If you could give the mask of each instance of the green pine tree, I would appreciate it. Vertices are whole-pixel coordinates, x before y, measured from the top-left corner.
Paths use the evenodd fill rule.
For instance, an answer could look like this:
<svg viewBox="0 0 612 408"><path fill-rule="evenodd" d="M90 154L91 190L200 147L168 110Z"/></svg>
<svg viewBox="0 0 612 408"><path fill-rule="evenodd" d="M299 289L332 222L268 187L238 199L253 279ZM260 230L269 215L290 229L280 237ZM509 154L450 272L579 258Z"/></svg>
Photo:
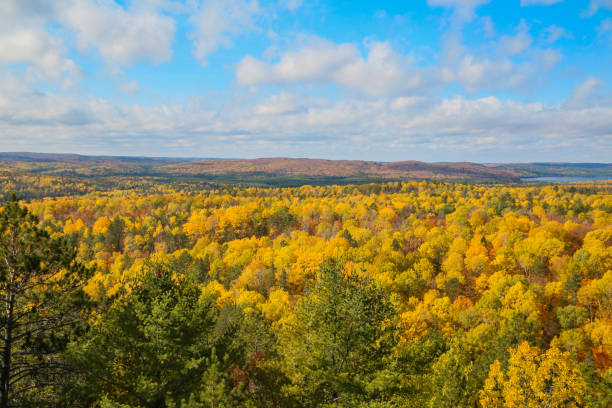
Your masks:
<svg viewBox="0 0 612 408"><path fill-rule="evenodd" d="M384 396L383 378L390 373L386 372L394 343L392 318L393 310L384 290L368 278L356 273L345 273L343 261L330 260L323 263L317 281L297 305L295 323L286 330L281 349L284 354L286 371L293 382L290 392L297 394L302 406L355 406L366 400Z"/></svg>
<svg viewBox="0 0 612 408"><path fill-rule="evenodd" d="M72 378L72 370L64 358L64 350L75 333L84 323L84 310L89 304L81 287L88 274L87 270L75 260L76 254L74 247L64 238L55 238L38 226L39 220L20 204L14 195L0 210L0 296L4 305L0 309L0 348L2 355L0 365L0 407L27 406L57 406L58 390Z"/></svg>

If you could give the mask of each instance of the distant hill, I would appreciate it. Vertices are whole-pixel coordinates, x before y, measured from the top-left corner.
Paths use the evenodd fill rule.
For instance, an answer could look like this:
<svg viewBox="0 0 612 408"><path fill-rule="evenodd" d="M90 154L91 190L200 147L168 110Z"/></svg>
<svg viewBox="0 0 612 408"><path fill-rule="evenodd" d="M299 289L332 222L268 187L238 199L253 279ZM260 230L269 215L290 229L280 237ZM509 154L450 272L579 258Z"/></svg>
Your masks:
<svg viewBox="0 0 612 408"><path fill-rule="evenodd" d="M13 153L0 153L0 171L63 177L67 176L93 179L101 177L161 177L176 180L194 179L200 181L262 185L289 186L308 184L342 184L389 180L418 179L455 180L473 182L512 182L528 177L553 176L612 177L612 164L596 163L509 163L481 164L466 162L444 163L429 163L417 161L382 162L354 160L334 160L293 158L219 159L107 156L90 156L71 154L53 154L17 152Z"/></svg>
<svg viewBox="0 0 612 408"><path fill-rule="evenodd" d="M174 174L190 174L195 175L218 174L239 174L255 176L311 176L334 177L369 177L394 179L401 178L436 179L468 179L511 180L529 176L528 172L506 168L489 167L473 163L428 163L416 161L408 161L384 163L371 161L308 159L276 158L263 158L261 159L217 161L199 161L161 166L158 170Z"/></svg>
<svg viewBox="0 0 612 408"><path fill-rule="evenodd" d="M0 165L3 164L10 169L48 175L97 176L132 175L149 175L156 167L203 159L183 158L148 157L112 156L90 156L74 154L55 154L24 152L0 152Z"/></svg>
<svg viewBox="0 0 612 408"><path fill-rule="evenodd" d="M25 152L0 152L0 162L14 163L17 162L40 162L51 163L49 162L75 164L85 166L89 165L114 164L134 164L173 163L190 160L191 159L173 159L157 157L140 157L118 156L90 156L74 154L53 154Z"/></svg>
<svg viewBox="0 0 612 408"><path fill-rule="evenodd" d="M612 178L612 163L506 163L501 164L491 164L487 166L495 168L511 169L517 171L525 171L535 175L534 177L607 177Z"/></svg>

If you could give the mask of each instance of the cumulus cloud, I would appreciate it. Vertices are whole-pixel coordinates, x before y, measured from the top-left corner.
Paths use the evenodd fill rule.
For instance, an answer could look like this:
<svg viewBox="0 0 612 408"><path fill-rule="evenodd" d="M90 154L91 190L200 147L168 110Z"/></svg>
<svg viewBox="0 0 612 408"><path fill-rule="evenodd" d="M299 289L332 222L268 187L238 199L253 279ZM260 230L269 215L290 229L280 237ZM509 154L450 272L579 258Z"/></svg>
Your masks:
<svg viewBox="0 0 612 408"><path fill-rule="evenodd" d="M305 107L301 104L297 102L293 95L284 92L270 96L263 102L254 106L254 112L258 115L283 115L299 113L304 111Z"/></svg>
<svg viewBox="0 0 612 408"><path fill-rule="evenodd" d="M441 69L442 79L446 82L457 82L461 84L470 92L475 92L483 88L491 89L495 89L499 87L511 87L515 86L524 80L524 76L513 73L515 69L514 65L511 61L507 59L495 61L485 58L480 58L473 55L465 55L455 63L446 65Z"/></svg>
<svg viewBox="0 0 612 408"><path fill-rule="evenodd" d="M131 80L133 81L128 81L120 83L119 85L119 89L124 93L128 94L132 94L138 91L139 90L139 86L137 81Z"/></svg>
<svg viewBox="0 0 612 408"><path fill-rule="evenodd" d="M564 106L571 109L582 108L582 107L595 105L600 99L597 95L597 91L601 88L604 83L603 81L597 78L592 77L576 86L571 96L565 101Z"/></svg>
<svg viewBox="0 0 612 408"><path fill-rule="evenodd" d="M23 126L34 127L56 127L82 125L96 121L97 114L84 106L83 102L67 97L59 97L53 94L38 91L12 75L5 75L0 82L0 122L4 128L19 128ZM0 136L8 136L3 131Z"/></svg>
<svg viewBox="0 0 612 408"><path fill-rule="evenodd" d="M482 29L486 36L490 38L494 36L495 36L496 32L495 26L491 17L489 16L485 16L480 18L480 21L482 25Z"/></svg>
<svg viewBox="0 0 612 408"><path fill-rule="evenodd" d="M272 83L272 96L240 87L224 102L211 108L203 97L180 104L122 104L82 94L78 90L34 85L27 75L61 78L76 76L79 69L71 58L71 47L116 67L141 62L157 64L172 59L172 44L176 30L173 13L194 14L186 17L191 25L194 54L203 64L218 49L231 46L237 37L255 32L267 33L262 23L269 21L268 11L295 10L303 4L298 0L280 0L263 6L253 0L205 0L201 2L174 0L141 0L118 4L114 0L0 1L0 150L31 150L32 145L42 150L117 153L228 156L228 151L240 156L301 155L354 158L461 160L501 160L557 159L607 160L612 152L612 105L605 98L603 81L592 77L579 84L565 103L526 103L497 96L480 97L485 90L513 96L532 89L561 59L560 51L549 47L561 38L571 38L571 34L554 25L542 30L536 42L526 24L521 24L510 34L498 36L491 18L481 17L477 24L487 36L476 48L464 45L456 25L444 38L442 52L420 61L386 42L336 43L313 37L296 45L281 37L272 38L272 52L242 58L236 66L236 82L248 88ZM452 9L454 23L462 24L474 19L478 8L489 0L428 0L430 6ZM334 99L312 97L312 87L301 87L294 84L335 85L351 92L336 93ZM138 83L125 76L107 79L126 95L139 91ZM598 27L600 36L612 32L612 19L604 19ZM28 65L24 73L16 69L5 68L15 63ZM550 1L523 0L522 5L554 3ZM595 9L606 6L608 1L594 1ZM508 151L516 152L512 159L503 154ZM75 33L75 44L65 39ZM466 90L467 96L452 95Z"/></svg>
<svg viewBox="0 0 612 408"><path fill-rule="evenodd" d="M521 22L517 28L517 33L514 35L505 35L500 38L498 47L500 52L503 54L512 56L520 54L529 49L533 41L533 39L529 33L529 28L525 22Z"/></svg>
<svg viewBox="0 0 612 408"><path fill-rule="evenodd" d="M0 32L0 63L8 63L21 62L31 64L35 67L36 73L41 77L57 78L65 73L73 75L77 75L79 71L76 65L71 59L67 57L67 51L62 41L57 38L50 35L45 31L34 27L20 27L8 32Z"/></svg>
<svg viewBox="0 0 612 408"><path fill-rule="evenodd" d="M400 96L395 98L324 100L313 101L285 92L251 103L237 101L217 109L208 108L200 104L168 105L116 105L107 100L92 98L82 100L36 91L14 78L2 78L0 82L0 150L24 149L35 144L42 150L65 151L95 151L107 153L121 151L125 154L155 154L225 156L231 151L243 156L291 155L301 151L301 155L352 158L359 157L395 159L478 160L527 160L545 157L562 159L605 160L612 148L612 106L604 104L577 104L547 105L539 103L524 103L492 97L481 98ZM585 98L594 87L593 82L576 88L576 99ZM517 156L505 156L509 150Z"/></svg>
<svg viewBox="0 0 612 408"><path fill-rule="evenodd" d="M429 105L431 101L431 97L417 96L402 96L391 99L389 107L393 110L398 111L405 111L414 112L418 110L425 109Z"/></svg>
<svg viewBox="0 0 612 408"><path fill-rule="evenodd" d="M0 2L0 63L23 62L31 65L40 76L57 78L65 73L74 78L80 72L73 60L69 58L69 46L61 36L62 30L75 31L79 51L94 50L108 63L115 66L143 62L159 63L170 60L172 53L172 45L175 28L173 19L162 14L153 0L136 3L137 5L124 8L112 0L59 0L52 2L37 0L23 0ZM58 27L51 31L49 27Z"/></svg>
<svg viewBox="0 0 612 408"><path fill-rule="evenodd" d="M427 0L427 5L434 7L441 7L453 9L453 15L456 22L459 23L470 21L474 19L475 15L475 10L482 5L489 3L491 0Z"/></svg>
<svg viewBox="0 0 612 408"><path fill-rule="evenodd" d="M312 43L295 51L287 51L276 64L269 64L248 56L239 62L237 68L237 78L240 84L253 85L261 83L294 83L302 81L315 82L328 82L333 75L345 66L361 59L361 55L355 46L347 43L338 45L322 39L315 39Z"/></svg>
<svg viewBox="0 0 612 408"><path fill-rule="evenodd" d="M29 64L33 71L38 77L47 78L58 78L64 74L78 76L79 72L78 67L68 56L68 50L61 39L49 33L44 27L48 16L52 10L48 5L30 0L25 0L21 2L0 2L0 64L21 63Z"/></svg>
<svg viewBox="0 0 612 408"><path fill-rule="evenodd" d="M603 8L612 9L612 0L591 0L589 6L589 8L582 13L582 17L590 17L597 13L599 10Z"/></svg>
<svg viewBox="0 0 612 408"><path fill-rule="evenodd" d="M257 0L202 0L201 4L195 9L188 18L193 30L188 34L194 45L193 54L204 66L208 64L207 56L223 48L231 48L236 38L255 32L265 32L264 26L272 20L281 12L285 10L294 12L303 6L303 0L278 0L277 2L260 4ZM267 30L267 35L276 42L279 36L272 30Z"/></svg>
<svg viewBox="0 0 612 408"><path fill-rule="evenodd" d="M564 0L521 0L521 6L525 6L542 5L546 6L558 3Z"/></svg>
<svg viewBox="0 0 612 408"><path fill-rule="evenodd" d="M333 84L371 96L384 96L418 94L425 94L450 84L458 83L469 92L505 90L518 90L522 86L537 81L560 62L561 54L557 50L533 47L533 38L526 23L519 23L515 34L502 36L498 39L489 41L486 47L477 54L462 44L460 35L448 36L443 44L439 65L418 65L412 57L395 52L388 42L368 42L365 55L352 43L337 44L320 38L310 39L306 44L281 53L278 59L270 62L250 56L244 57L236 66L237 83L244 86L253 86L268 84L283 86L295 84Z"/></svg>
<svg viewBox="0 0 612 408"><path fill-rule="evenodd" d="M204 66L207 62L207 56L222 47L230 47L235 36L247 33L255 28L255 17L261 11L257 0L205 0L196 13L190 17L189 21L193 25L194 29L190 35L194 43L194 55ZM295 0L287 4L287 7L297 7Z"/></svg>
<svg viewBox="0 0 612 408"><path fill-rule="evenodd" d="M175 23L173 19L160 13L156 8L149 8L133 6L129 8L125 8L110 0L98 1L64 1L58 11L58 18L62 23L76 31L77 35L77 44L81 50L94 49L110 64L129 65L138 62L150 62L157 64L170 60L172 56L172 44L174 39Z"/></svg>
<svg viewBox="0 0 612 408"><path fill-rule="evenodd" d="M567 39L572 39L574 38L573 34L569 32L562 27L553 24L544 30L544 41L548 43L553 43L557 41L562 38Z"/></svg>
<svg viewBox="0 0 612 408"><path fill-rule="evenodd" d="M280 0L279 3L282 7L286 8L291 11L295 11L303 5L303 0Z"/></svg>
<svg viewBox="0 0 612 408"><path fill-rule="evenodd" d="M355 45L347 43L337 44L321 39L315 39L307 45L295 51L289 51L282 55L278 62L270 64L250 56L245 57L237 65L236 74L238 82L243 85L274 84L292 84L302 82L337 84L351 89L355 89L369 95L380 95L407 92L419 88L423 83L423 75L414 65L412 59L394 52L387 42L373 42L369 44L367 56L363 57Z"/></svg>
<svg viewBox="0 0 612 408"><path fill-rule="evenodd" d="M526 85L536 82L543 75L558 64L561 59L560 53L552 49L543 49L532 47L533 39L529 32L529 27L523 22L516 27L516 34L503 36L494 41L490 41L483 51L476 53L461 43L461 35L448 36L442 47L442 59L439 71L439 79L444 83L457 83L462 85L465 90L472 93L484 90L492 91L507 90L513 90L520 91L526 89Z"/></svg>
<svg viewBox="0 0 612 408"><path fill-rule="evenodd" d="M597 29L599 33L605 33L612 32L612 18L607 18L603 20L602 21Z"/></svg>
<svg viewBox="0 0 612 408"><path fill-rule="evenodd" d="M607 18L603 20L597 28L597 31L600 36L609 36L610 41L612 46L612 18Z"/></svg>

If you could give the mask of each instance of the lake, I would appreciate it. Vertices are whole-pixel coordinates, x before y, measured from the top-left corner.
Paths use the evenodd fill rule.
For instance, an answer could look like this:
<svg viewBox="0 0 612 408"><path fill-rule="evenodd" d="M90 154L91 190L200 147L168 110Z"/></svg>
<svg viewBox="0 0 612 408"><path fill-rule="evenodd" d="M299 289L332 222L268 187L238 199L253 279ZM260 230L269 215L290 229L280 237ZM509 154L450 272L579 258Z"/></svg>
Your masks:
<svg viewBox="0 0 612 408"><path fill-rule="evenodd" d="M601 181L612 180L612 177L535 177L531 178L521 178L521 182L572 182L593 181Z"/></svg>

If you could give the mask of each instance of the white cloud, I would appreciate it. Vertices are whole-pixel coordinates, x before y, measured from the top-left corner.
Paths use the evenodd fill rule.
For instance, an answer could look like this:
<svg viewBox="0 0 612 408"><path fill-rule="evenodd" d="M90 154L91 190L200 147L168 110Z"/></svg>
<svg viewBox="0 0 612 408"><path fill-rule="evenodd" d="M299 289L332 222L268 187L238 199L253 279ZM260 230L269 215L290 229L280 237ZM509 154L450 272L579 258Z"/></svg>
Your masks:
<svg viewBox="0 0 612 408"><path fill-rule="evenodd" d="M123 82L119 84L119 89L124 93L128 94L132 94L138 91L139 90L139 86L137 81L133 80L131 81Z"/></svg>
<svg viewBox="0 0 612 408"><path fill-rule="evenodd" d="M247 56L238 63L236 73L238 82L243 85L274 84L293 84L302 82L340 85L350 89L355 89L370 95L381 95L408 92L423 85L423 76L419 70L415 68L411 59L393 51L387 42L373 42L368 45L368 53L365 59L352 43L335 44L321 39L314 39L307 45L295 51L289 51L282 55L277 63L272 64Z"/></svg>
<svg viewBox="0 0 612 408"><path fill-rule="evenodd" d="M603 36L608 35L612 46L612 18L607 18L603 20L602 20L599 26L597 27L597 31L600 36Z"/></svg>
<svg viewBox="0 0 612 408"><path fill-rule="evenodd" d="M600 99L597 95L597 91L601 88L604 83L603 81L597 78L592 77L576 86L571 96L565 101L564 106L571 109L582 108L586 106L594 106Z"/></svg>
<svg viewBox="0 0 612 408"><path fill-rule="evenodd" d="M385 42L375 42L370 44L367 58L359 58L343 66L332 74L336 83L352 88L358 89L365 93L372 95L381 95L414 91L422 86L424 82L423 74L414 67L412 59L394 52L389 44Z"/></svg>
<svg viewBox="0 0 612 408"><path fill-rule="evenodd" d="M461 43L459 35L449 36L443 44L439 71L439 79L444 83L460 83L467 92L473 93L484 90L492 91L507 90L512 90L524 93L526 89L531 89L530 83L534 82L560 62L561 56L558 51L550 49L539 49L532 46L533 40L525 23L518 24L516 35L502 36L498 41L490 41L482 51L477 53L469 49Z"/></svg>
<svg viewBox="0 0 612 408"><path fill-rule="evenodd" d="M156 8L133 7L127 9L120 6L112 0L93 1L87 0L64 2L58 11L58 18L62 23L77 31L77 44L82 51L93 47L110 65L128 65L138 62L149 62L157 64L170 60L172 56L172 44L174 39L175 23L172 18L164 15Z"/></svg>
<svg viewBox="0 0 612 408"><path fill-rule="evenodd" d="M544 30L544 36L545 34L544 40L548 43L553 43L557 41L562 38L567 39L574 39L573 35L563 28L553 24Z"/></svg>
<svg viewBox="0 0 612 408"><path fill-rule="evenodd" d="M33 1L24 0L23 2L15 2L9 1L0 3L0 64L21 63L29 64L35 74L42 78L60 78L64 73L76 78L79 74L79 69L68 56L68 50L61 39L51 34L43 27L51 10L43 4Z"/></svg>
<svg viewBox="0 0 612 408"><path fill-rule="evenodd" d="M473 20L475 16L475 10L482 5L489 3L491 0L427 0L427 5L434 7L440 7L449 8L454 10L454 17L456 22L460 23Z"/></svg>
<svg viewBox="0 0 612 408"><path fill-rule="evenodd" d="M280 0L279 2L280 6L286 8L291 11L295 11L303 5L303 0Z"/></svg>
<svg viewBox="0 0 612 408"><path fill-rule="evenodd" d="M486 58L480 58L473 55L466 55L461 58L456 63L444 66L441 71L441 77L446 82L452 83L456 82L462 84L469 92L475 92L483 88L490 89L495 89L513 87L517 85L525 79L522 75L515 74L515 65L508 59L494 61Z"/></svg>
<svg viewBox="0 0 612 408"><path fill-rule="evenodd" d="M314 39L312 43L296 51L290 51L281 56L280 60L277 64L271 65L249 56L240 61L237 67L237 78L240 84L253 85L261 83L294 83L302 81L313 82L325 82L343 67L361 59L361 55L354 45L348 43L337 45L321 39Z"/></svg>
<svg viewBox="0 0 612 408"><path fill-rule="evenodd" d="M582 13L581 16L584 17L590 17L597 13L601 8L603 8L612 9L612 0L591 0L590 3L589 8Z"/></svg>
<svg viewBox="0 0 612 408"><path fill-rule="evenodd" d="M612 32L612 18L607 18L603 20L602 21L597 30L601 33L605 33Z"/></svg>
<svg viewBox="0 0 612 408"><path fill-rule="evenodd" d="M269 21L268 12L300 7L301 1L280 0L264 7L249 0L206 0L200 8L188 1L154 0L131 1L122 7L112 0L0 1L0 150L30 150L32 145L41 150L137 154L158 154L224 156L311 155L392 159L407 158L445 160L503 158L506 151L515 152L517 158L560 159L604 160L612 155L612 105L604 98L602 81L593 77L580 84L563 104L524 103L492 97L433 97L438 93L495 91L528 92L562 59L559 50L538 47L572 36L562 28L553 25L541 31L536 46L527 26L523 23L511 34L497 37L491 18L483 17L475 22L489 37L473 48L466 47L452 26L448 35L456 35L455 41L446 40L441 55L428 55L420 62L386 42L366 42L365 50L358 44L312 39L288 50L283 30L269 35L272 46L261 56L243 58L236 67L237 84L248 86L271 84L282 85L273 96L238 88L235 97L212 108L203 97L184 104L124 105L78 93L78 89L37 90L29 75L63 78L78 75L78 68L70 58L70 45L102 57L109 65L118 66L142 62L160 63L171 59L175 26L173 13L194 13L190 20L193 27L194 54L203 62L219 48L231 46L236 37L254 32L273 33L261 24ZM461 23L474 19L477 8L487 0L429 0L430 5L453 9L453 21ZM294 84L336 85L355 92L342 92L338 99L313 99L311 87L281 87ZM124 93L138 92L138 83L125 76L106 79ZM597 27L601 36L612 32L612 19L607 18ZM9 74L5 66L17 63L28 65L24 73ZM75 45L66 41L69 33L77 33ZM606 7L606 2L598 1L595 8Z"/></svg>
<svg viewBox="0 0 612 408"><path fill-rule="evenodd" d="M400 96L392 100L390 104L390 108L395 111L413 111L420 107L424 107L430 102L429 98L421 96Z"/></svg>
<svg viewBox="0 0 612 408"><path fill-rule="evenodd" d="M66 30L74 30L78 46L81 51L93 49L108 63L115 66L137 62L148 62L159 63L169 60L173 54L171 48L174 35L174 20L162 14L156 3L162 4L161 1L152 0L135 3L133 7L123 8L112 0L59 0L51 2L36 0L0 1L0 63L23 62L30 64L36 71L39 76L56 78L65 73L74 78L78 76L79 69L68 56L70 44L65 42L61 34L66 34Z"/></svg>
<svg viewBox="0 0 612 408"><path fill-rule="evenodd" d="M542 5L546 6L555 4L560 2L564 0L521 0L521 6L527 6Z"/></svg>
<svg viewBox="0 0 612 408"><path fill-rule="evenodd" d="M603 104L575 106L519 102L491 97L471 99L462 97L438 98L403 96L395 98L328 100L309 100L286 92L272 96L261 102L251 103L238 99L218 109L210 109L197 103L181 105L160 104L152 106L134 105L118 106L104 99L89 98L80 100L67 95L55 95L33 90L15 78L0 78L0 150L28 150L28 146L37 146L39 150L159 155L250 156L290 155L397 160L401 159L506 161L515 160L606 160L612 153L612 105ZM593 85L583 85L584 96Z"/></svg>
<svg viewBox="0 0 612 408"><path fill-rule="evenodd" d="M78 76L79 70L73 61L67 57L67 51L62 42L62 41L50 35L46 31L31 27L21 27L10 31L0 33L0 63L6 63L23 62L31 64L36 68L37 75L41 77L58 78L64 73Z"/></svg>
<svg viewBox="0 0 612 408"><path fill-rule="evenodd" d="M55 95L38 91L13 76L5 75L0 82L0 123L8 128L34 127L56 127L80 125L93 122L97 114L87 109L86 104L69 97L59 97ZM0 136L7 136L1 131Z"/></svg>
<svg viewBox="0 0 612 408"><path fill-rule="evenodd" d="M291 94L284 92L269 96L265 101L255 106L254 107L254 112L258 115L283 115L297 113L302 111L305 109L303 105L297 103L296 99Z"/></svg>
<svg viewBox="0 0 612 408"><path fill-rule="evenodd" d="M411 57L395 52L387 42L370 42L365 57L354 44L347 43L337 44L318 38L310 39L306 44L281 54L277 60L270 62L247 55L236 66L237 83L244 86L255 86L263 84L286 85L298 84L337 85L372 96L426 94L439 87L456 83L461 84L468 92L530 89L525 87L529 82L533 84L560 62L561 56L558 50L534 48L528 25L523 22L516 27L516 34L503 36L497 40L488 42L485 48L476 54L462 44L460 35L448 36L443 46L440 65L418 66Z"/></svg>
<svg viewBox="0 0 612 408"><path fill-rule="evenodd" d="M207 57L211 54L222 48L228 49L232 47L235 39L256 32L266 32L271 41L276 42L281 37L272 29L265 29L264 25L277 17L280 11L286 10L293 12L303 6L303 0L278 0L277 2L260 4L257 0L203 0L189 18L192 30L188 35L194 45L193 55L204 65L208 65Z"/></svg>
<svg viewBox="0 0 612 408"><path fill-rule="evenodd" d="M495 36L496 32L495 26L493 21L491 17L490 16L480 17L480 21L482 25L482 29L487 37L491 38L491 37Z"/></svg>
<svg viewBox="0 0 612 408"><path fill-rule="evenodd" d="M512 36L507 35L500 38L498 47L501 54L513 56L521 54L530 48L533 39L529 33L529 29L525 22L521 22L517 29L517 34Z"/></svg>
<svg viewBox="0 0 612 408"><path fill-rule="evenodd" d="M194 29L190 35L194 43L194 55L204 66L207 62L206 59L208 55L222 47L229 48L232 44L232 38L238 35L244 34L256 28L254 18L260 11L259 3L255 0L205 0L197 12L190 17L189 21L193 25Z"/></svg>
<svg viewBox="0 0 612 408"><path fill-rule="evenodd" d="M545 49L541 50L537 50L533 52L533 60L532 65L537 72L541 75L545 75L547 71L548 71L555 67L560 63L563 58L562 54L558 50L550 49Z"/></svg>

